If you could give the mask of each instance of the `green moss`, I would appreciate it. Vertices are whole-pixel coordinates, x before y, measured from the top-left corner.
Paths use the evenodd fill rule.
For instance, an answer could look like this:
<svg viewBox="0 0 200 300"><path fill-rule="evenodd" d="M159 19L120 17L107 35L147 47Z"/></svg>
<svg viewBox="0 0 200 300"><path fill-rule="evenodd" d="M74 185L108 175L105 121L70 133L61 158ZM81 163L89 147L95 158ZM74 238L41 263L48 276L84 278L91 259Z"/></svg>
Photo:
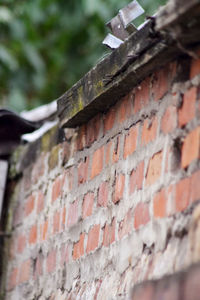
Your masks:
<svg viewBox="0 0 200 300"><path fill-rule="evenodd" d="M49 168L50 170L56 167L58 163L59 155L59 153L60 145L56 145L58 146L53 147L53 149L51 150L48 162Z"/></svg>
<svg viewBox="0 0 200 300"><path fill-rule="evenodd" d="M15 178L20 172L18 168L17 167L21 159L21 158L24 154L26 147L24 146L20 146L18 147L17 147L15 151L14 151L10 160L10 164L8 177L11 179Z"/></svg>
<svg viewBox="0 0 200 300"><path fill-rule="evenodd" d="M45 133L41 139L41 151L44 152L48 152L50 150L57 131L58 130L57 126L55 126L46 133Z"/></svg>

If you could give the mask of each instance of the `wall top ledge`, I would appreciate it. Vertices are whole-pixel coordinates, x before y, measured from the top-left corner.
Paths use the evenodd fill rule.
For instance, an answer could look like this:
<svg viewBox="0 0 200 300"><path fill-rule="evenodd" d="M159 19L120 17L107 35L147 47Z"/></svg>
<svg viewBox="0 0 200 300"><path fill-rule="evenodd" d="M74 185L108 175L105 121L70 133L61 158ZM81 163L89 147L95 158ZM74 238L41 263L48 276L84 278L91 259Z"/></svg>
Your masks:
<svg viewBox="0 0 200 300"><path fill-rule="evenodd" d="M200 0L169 0L168 4L157 13L156 17L149 20L144 27L132 35L118 48L100 62L93 68L79 81L70 89L57 100L58 108L58 114L60 122L60 127L76 127L86 122L100 112L104 112L126 94L142 80L155 70L180 55L190 55L190 48L200 43Z"/></svg>

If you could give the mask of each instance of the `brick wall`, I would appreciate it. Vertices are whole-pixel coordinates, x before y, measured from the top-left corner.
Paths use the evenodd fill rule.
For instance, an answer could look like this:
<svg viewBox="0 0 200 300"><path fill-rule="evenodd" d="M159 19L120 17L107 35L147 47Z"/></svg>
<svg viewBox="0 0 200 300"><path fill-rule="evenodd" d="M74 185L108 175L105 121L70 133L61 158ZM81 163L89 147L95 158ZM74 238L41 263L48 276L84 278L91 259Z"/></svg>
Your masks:
<svg viewBox="0 0 200 300"><path fill-rule="evenodd" d="M199 162L200 144L200 60L181 58L166 65L146 78L106 113L97 115L87 123L75 129L65 129L65 140L61 143L57 137L61 130L56 127L33 145L28 145L18 152L16 170L21 176L10 175L10 201L8 225L12 227L12 238L7 245L8 257L5 294L7 299L88 299L144 299L160 299L153 296L138 296L131 292L134 285L147 280L162 278L165 274L173 274L187 268L193 263L198 262L200 257L199 245L200 215L200 188L199 184L200 172ZM168 295L164 299L179 299ZM172 283L170 290L177 289Z"/></svg>

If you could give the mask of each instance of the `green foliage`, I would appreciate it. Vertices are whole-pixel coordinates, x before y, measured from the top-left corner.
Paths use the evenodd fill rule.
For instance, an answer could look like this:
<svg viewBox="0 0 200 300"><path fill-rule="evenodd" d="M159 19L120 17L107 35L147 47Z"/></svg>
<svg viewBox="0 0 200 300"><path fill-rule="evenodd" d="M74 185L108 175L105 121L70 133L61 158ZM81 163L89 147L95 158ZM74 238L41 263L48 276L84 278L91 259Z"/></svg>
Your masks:
<svg viewBox="0 0 200 300"><path fill-rule="evenodd" d="M107 32L105 23L113 17L119 9L129 3L129 0L28 0L3 0L0 5L0 76L1 80L0 89L0 103L3 101L5 105L15 110L19 111L23 109L28 109L53 100L58 97L68 89L88 71L107 51L101 43ZM165 3L165 0L139 0L140 4L144 7L147 14L153 14L159 5ZM144 20L144 16L140 21Z"/></svg>

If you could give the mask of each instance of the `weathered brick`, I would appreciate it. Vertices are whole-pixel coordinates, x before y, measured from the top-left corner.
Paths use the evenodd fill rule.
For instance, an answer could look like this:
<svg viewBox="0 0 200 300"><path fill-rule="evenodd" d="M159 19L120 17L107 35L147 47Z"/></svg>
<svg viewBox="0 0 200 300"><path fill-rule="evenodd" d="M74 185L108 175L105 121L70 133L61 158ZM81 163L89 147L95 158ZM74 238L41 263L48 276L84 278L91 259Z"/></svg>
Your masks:
<svg viewBox="0 0 200 300"><path fill-rule="evenodd" d="M94 202L94 194L90 192L86 194L83 200L82 212L82 216L84 220L86 218L91 215L92 215L93 208Z"/></svg>
<svg viewBox="0 0 200 300"><path fill-rule="evenodd" d="M98 247L99 243L100 229L100 225L94 225L90 230L88 234L88 239L87 244L86 253L88 253L95 250Z"/></svg>
<svg viewBox="0 0 200 300"><path fill-rule="evenodd" d="M181 211L185 210L188 207L190 199L190 194L191 182L191 178L186 178L182 180L181 180L177 183L175 188L176 192L175 195L176 211L180 212Z"/></svg>
<svg viewBox="0 0 200 300"><path fill-rule="evenodd" d="M39 214L44 208L44 194L40 191L39 190L37 197L37 213Z"/></svg>
<svg viewBox="0 0 200 300"><path fill-rule="evenodd" d="M162 152L157 152L159 153L154 154L154 156L150 159L147 172L146 179L146 185L150 185L155 183L160 177L161 176L162 162Z"/></svg>
<svg viewBox="0 0 200 300"><path fill-rule="evenodd" d="M17 252L19 253L23 253L24 250L26 246L26 236L23 234L22 234L18 237L17 246Z"/></svg>
<svg viewBox="0 0 200 300"><path fill-rule="evenodd" d="M149 100L150 94L150 87L151 79L152 78L148 77L146 79L142 81L142 82L135 90L135 94L134 109L134 113L136 113L140 110L146 106Z"/></svg>
<svg viewBox="0 0 200 300"><path fill-rule="evenodd" d="M19 273L19 277L18 282L20 284L27 282L30 278L31 274L31 260L29 259L25 261L21 264L21 265Z"/></svg>
<svg viewBox="0 0 200 300"><path fill-rule="evenodd" d="M53 203L56 199L57 200L58 197L60 197L62 189L63 183L61 176L60 176L58 177L57 177L53 184L52 189L52 201Z"/></svg>
<svg viewBox="0 0 200 300"><path fill-rule="evenodd" d="M111 141L106 145L105 150L105 164L108 165L111 161L111 148L112 150L113 141Z"/></svg>
<svg viewBox="0 0 200 300"><path fill-rule="evenodd" d="M118 234L120 239L121 239L126 235L131 232L131 231L133 227L133 214L132 210L129 210L125 217L123 221L120 222L119 226L119 230Z"/></svg>
<svg viewBox="0 0 200 300"><path fill-rule="evenodd" d="M132 294L131 300L154 300L154 296L155 290L153 282L147 282L147 283L137 286L133 289Z"/></svg>
<svg viewBox="0 0 200 300"><path fill-rule="evenodd" d="M199 267L193 267L193 269L192 269L188 272L187 273L185 280L184 285L182 288L182 295L184 295L183 300L199 300L200 288L199 281L200 275L200 271Z"/></svg>
<svg viewBox="0 0 200 300"><path fill-rule="evenodd" d="M144 161L143 161L137 166L136 170L133 170L130 176L129 190L129 194L132 194L135 190L143 188L142 187L143 182L144 178Z"/></svg>
<svg viewBox="0 0 200 300"><path fill-rule="evenodd" d="M121 174L119 174L116 179L115 188L114 196L113 198L113 202L116 203L120 201L123 196L125 181L125 175Z"/></svg>
<svg viewBox="0 0 200 300"><path fill-rule="evenodd" d="M143 225L147 224L150 220L149 209L148 204L144 203L138 203L134 211L134 225L135 229L137 229L142 225Z"/></svg>
<svg viewBox="0 0 200 300"><path fill-rule="evenodd" d="M62 219L61 224L63 231L65 229L66 215L66 208L65 206L62 210Z"/></svg>
<svg viewBox="0 0 200 300"><path fill-rule="evenodd" d="M104 121L104 135L105 135L107 131L111 130L114 125L116 117L116 110L113 108L112 107L106 115L105 114Z"/></svg>
<svg viewBox="0 0 200 300"><path fill-rule="evenodd" d="M142 145L145 145L155 140L156 139L158 123L157 118L154 118L150 123L149 119L146 119L144 122L142 130Z"/></svg>
<svg viewBox="0 0 200 300"><path fill-rule="evenodd" d="M74 201L74 202L70 204L68 212L67 225L68 227L72 226L77 223L78 219L78 200Z"/></svg>
<svg viewBox="0 0 200 300"><path fill-rule="evenodd" d="M33 225L30 230L29 235L29 244L35 244L37 241L37 225Z"/></svg>
<svg viewBox="0 0 200 300"><path fill-rule="evenodd" d="M164 133L166 134L171 132L176 128L177 122L177 110L175 106L169 106L166 110L162 118L161 124L161 128Z"/></svg>
<svg viewBox="0 0 200 300"><path fill-rule="evenodd" d="M86 126L85 124L83 125L80 127L79 127L76 143L76 147L78 151L83 150L84 147L85 149L86 143Z"/></svg>
<svg viewBox="0 0 200 300"><path fill-rule="evenodd" d="M182 150L181 164L182 168L186 168L192 161L199 158L200 142L200 127L197 127L197 128L190 132L186 137L183 143Z"/></svg>
<svg viewBox="0 0 200 300"><path fill-rule="evenodd" d="M198 49L197 54L199 58L197 59L192 59L190 73L190 79L194 78L196 75L200 74L200 49L199 51Z"/></svg>
<svg viewBox="0 0 200 300"><path fill-rule="evenodd" d="M107 247L115 241L115 231L116 221L114 218L112 222L110 225L108 224L105 225L103 237L103 244L106 248Z"/></svg>
<svg viewBox="0 0 200 300"><path fill-rule="evenodd" d="M69 249L68 245L63 244L61 247L60 252L61 250L60 257L61 257L60 264L62 268L64 264L69 262Z"/></svg>
<svg viewBox="0 0 200 300"><path fill-rule="evenodd" d="M157 101L159 100L167 93L168 89L168 72L169 72L168 68L163 68L155 72L153 81L152 90L154 100Z"/></svg>
<svg viewBox="0 0 200 300"><path fill-rule="evenodd" d="M191 190L190 188L191 192L190 199L193 203L194 202L198 200L200 200L200 186L199 182L200 176L200 171L198 171L194 173L191 177Z"/></svg>
<svg viewBox="0 0 200 300"><path fill-rule="evenodd" d="M56 250L51 250L53 251L50 251L47 257L46 262L46 269L48 273L53 273L51 272L55 271L56 267L56 261L57 261L56 257L57 255Z"/></svg>
<svg viewBox="0 0 200 300"><path fill-rule="evenodd" d="M78 167L78 183L81 184L86 182L88 177L88 169L89 161L89 157L86 157L88 158L84 158L86 159L80 163Z"/></svg>
<svg viewBox="0 0 200 300"><path fill-rule="evenodd" d="M53 222L53 234L58 233L60 230L60 212L58 211L54 213Z"/></svg>
<svg viewBox="0 0 200 300"><path fill-rule="evenodd" d="M119 160L120 150L120 137L118 137L115 142L112 156L112 162L115 163Z"/></svg>
<svg viewBox="0 0 200 300"><path fill-rule="evenodd" d="M34 210L35 202L35 195L31 195L27 200L25 204L25 216L27 216Z"/></svg>
<svg viewBox="0 0 200 300"><path fill-rule="evenodd" d="M179 126L181 127L185 125L195 118L195 108L197 92L197 88L195 87L193 87L191 88L185 92L183 99L183 103L181 109L180 107L178 115L179 121Z"/></svg>
<svg viewBox="0 0 200 300"><path fill-rule="evenodd" d="M37 259L36 260L34 271L34 275L33 275L35 280L39 277L43 275L43 263L44 259L42 255L38 255Z"/></svg>
<svg viewBox="0 0 200 300"><path fill-rule="evenodd" d="M32 181L33 184L37 183L40 178L44 175L45 165L45 154L41 154L37 160L34 164L33 166L32 173L31 177Z"/></svg>
<svg viewBox="0 0 200 300"><path fill-rule="evenodd" d="M105 182L101 183L101 184L99 188L98 195L98 206L102 206L106 207L108 203L108 197L109 189L108 182Z"/></svg>
<svg viewBox="0 0 200 300"><path fill-rule="evenodd" d="M154 217L157 218L162 218L166 216L167 210L166 212L167 201L167 197L165 189L163 189L155 195L153 199L153 209Z"/></svg>
<svg viewBox="0 0 200 300"><path fill-rule="evenodd" d="M129 94L123 98L120 103L119 110L119 122L121 123L125 121L125 120L129 118L132 113L132 96L133 95Z"/></svg>
<svg viewBox="0 0 200 300"><path fill-rule="evenodd" d="M93 119L88 122L86 130L86 146L89 147L90 147L93 142L98 139L100 129L101 119L102 117L99 115L98 115L93 118Z"/></svg>
<svg viewBox="0 0 200 300"><path fill-rule="evenodd" d="M103 159L104 151L104 147L102 147L98 149L94 152L92 160L91 175L91 179L92 179L96 176L100 174L103 168Z"/></svg>
<svg viewBox="0 0 200 300"><path fill-rule="evenodd" d="M72 168L67 169L67 171L66 171L64 176L65 178L64 185L64 189L66 193L68 191L69 192L71 191L73 187L74 173L74 167L70 167Z"/></svg>
<svg viewBox="0 0 200 300"><path fill-rule="evenodd" d="M42 239L43 241L47 239L48 229L48 220L46 220L43 225L42 228Z"/></svg>
<svg viewBox="0 0 200 300"><path fill-rule="evenodd" d="M136 125L132 127L131 128L128 133L128 135L126 135L124 145L124 157L125 159L130 155L136 150L137 143L138 129L138 125Z"/></svg>
<svg viewBox="0 0 200 300"><path fill-rule="evenodd" d="M74 244L73 255L73 259L75 259L75 260L80 258L80 257L84 255L84 245L85 233L82 233L80 236L80 238L78 242Z"/></svg>
<svg viewBox="0 0 200 300"><path fill-rule="evenodd" d="M13 290L16 286L17 284L18 268L13 268L11 271L9 278L8 285L8 291L9 291Z"/></svg>

